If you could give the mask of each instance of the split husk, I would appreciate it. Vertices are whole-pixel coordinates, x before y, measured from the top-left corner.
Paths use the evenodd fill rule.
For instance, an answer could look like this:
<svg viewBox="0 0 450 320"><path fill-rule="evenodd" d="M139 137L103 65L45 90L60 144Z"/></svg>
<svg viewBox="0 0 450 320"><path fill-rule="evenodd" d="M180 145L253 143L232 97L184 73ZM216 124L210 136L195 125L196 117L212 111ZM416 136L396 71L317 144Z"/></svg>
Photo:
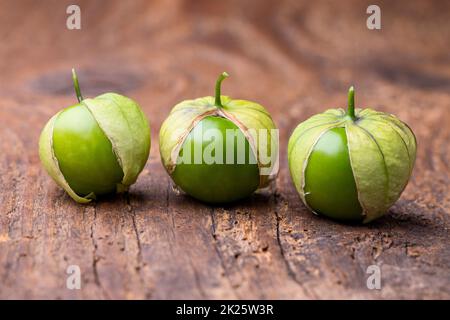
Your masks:
<svg viewBox="0 0 450 320"><path fill-rule="evenodd" d="M345 128L347 137L350 161L357 189L358 200L363 210L362 214L363 222L367 223L385 214L400 196L407 184L413 169L416 156L416 139L412 131L408 126L393 115L369 109L356 109L352 118L342 109L330 109L320 114L313 116L296 127L289 141L288 148L288 155L290 172L296 188L304 204L308 206L305 196L305 173L310 155L315 145L322 135L333 128Z"/></svg>
<svg viewBox="0 0 450 320"><path fill-rule="evenodd" d="M150 128L146 118L138 104L132 100L124 96L114 93L105 93L93 99L82 99L78 86L78 82L76 82L77 95L81 98L79 102L89 110L99 126L110 141L115 155L119 164L123 171L123 178L121 182L116 185L116 192L123 192L128 190L129 186L135 183L138 176L143 169L148 158L151 144L150 135ZM39 154L43 165L49 174L55 181L60 186L76 201L80 203L88 203L97 196L93 193L83 197L76 194L69 185L59 167L58 162L53 149L53 127L58 118L59 112L49 120L41 134L39 142Z"/></svg>
<svg viewBox="0 0 450 320"><path fill-rule="evenodd" d="M231 121L241 130L248 141L257 161L260 172L260 181L259 188L267 187L276 177L278 172L278 136L276 127L270 115L263 106L253 102L245 100L234 100L227 96L220 95L220 91L216 97L220 97L220 106L217 105L217 98L209 96L192 100L186 100L176 105L171 111L168 117L161 126L159 139L161 158L166 171L171 175L175 169L180 151L186 138L194 127L204 118L210 116L216 116L225 118ZM261 129L267 131L267 139L266 143L260 143L257 132ZM271 155L276 154L275 160L265 164L262 160L262 155ZM269 168L269 173L265 174L261 174L262 168ZM224 72L222 80L227 76Z"/></svg>

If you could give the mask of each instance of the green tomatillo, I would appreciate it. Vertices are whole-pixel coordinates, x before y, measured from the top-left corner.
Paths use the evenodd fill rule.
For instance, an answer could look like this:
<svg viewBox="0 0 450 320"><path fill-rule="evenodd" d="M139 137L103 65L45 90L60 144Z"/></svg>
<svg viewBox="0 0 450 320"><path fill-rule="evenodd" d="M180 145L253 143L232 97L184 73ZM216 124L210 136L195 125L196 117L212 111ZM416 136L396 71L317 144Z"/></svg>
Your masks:
<svg viewBox="0 0 450 320"><path fill-rule="evenodd" d="M215 97L210 96L182 102L176 105L162 125L159 138L161 158L164 166L176 185L185 192L195 198L208 203L226 203L247 197L259 188L267 187L276 176L278 171L278 132L272 118L265 108L254 102L243 100L234 100L226 96L221 96L221 83L229 75L224 72L219 77L216 83Z"/></svg>
<svg viewBox="0 0 450 320"><path fill-rule="evenodd" d="M313 116L297 126L289 140L288 149L289 169L296 188L304 204L315 213L324 215L337 220L369 222L384 215L400 196L407 184L413 169L416 156L416 140L413 132L408 126L393 115L369 109L354 109L354 90L352 86L349 91L347 113L342 109L331 109Z"/></svg>
<svg viewBox="0 0 450 320"><path fill-rule="evenodd" d="M52 117L45 126L41 134L39 144L39 153L42 164L53 179L76 201L80 203L86 203L99 196L115 192L127 191L129 186L133 184L144 167L149 155L150 147L150 130L148 121L137 103L127 97L114 93L106 93L91 99L83 99L75 71L72 69L73 80L78 103L62 110Z"/></svg>

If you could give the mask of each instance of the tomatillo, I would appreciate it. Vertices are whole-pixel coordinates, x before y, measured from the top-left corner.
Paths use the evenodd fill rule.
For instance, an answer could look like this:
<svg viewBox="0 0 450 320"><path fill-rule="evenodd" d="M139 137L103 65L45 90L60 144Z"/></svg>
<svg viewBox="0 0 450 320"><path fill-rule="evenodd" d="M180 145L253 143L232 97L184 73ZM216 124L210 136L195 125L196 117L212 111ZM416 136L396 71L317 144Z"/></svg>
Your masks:
<svg viewBox="0 0 450 320"><path fill-rule="evenodd" d="M254 102L243 100L234 100L226 96L221 96L221 83L229 75L224 72L218 78L215 89L215 97L210 96L181 102L174 107L160 129L159 143L162 163L176 185L182 190L193 197L204 202L213 203L226 203L247 197L259 188L267 187L275 178L278 172L278 132L272 118L265 108Z"/></svg>
<svg viewBox="0 0 450 320"><path fill-rule="evenodd" d="M129 186L133 184L144 167L149 155L150 147L150 130L148 122L138 104L129 98L115 93L105 93L93 99L83 99L75 70L71 70L78 103L62 110L52 117L45 126L41 134L39 144L39 153L42 164L52 178L76 201L80 203L86 203L99 196L115 192L122 192L128 190Z"/></svg>
<svg viewBox="0 0 450 320"><path fill-rule="evenodd" d="M352 86L349 91L347 113L342 109L331 109L313 116L297 126L289 140L288 151L289 169L296 188L304 204L315 213L339 220L369 222L384 215L400 196L407 184L412 172L416 156L416 139L411 129L403 122L393 115L369 109L354 109L354 90Z"/></svg>

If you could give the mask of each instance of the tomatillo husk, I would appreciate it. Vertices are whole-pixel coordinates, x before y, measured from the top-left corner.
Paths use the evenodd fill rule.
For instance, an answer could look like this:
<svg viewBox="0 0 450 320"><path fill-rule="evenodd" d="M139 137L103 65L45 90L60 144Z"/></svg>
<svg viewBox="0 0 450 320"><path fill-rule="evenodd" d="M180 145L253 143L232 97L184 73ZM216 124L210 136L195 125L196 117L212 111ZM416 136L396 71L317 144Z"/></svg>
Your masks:
<svg viewBox="0 0 450 320"><path fill-rule="evenodd" d="M330 109L320 114L315 115L298 125L290 138L288 146L288 157L290 173L296 188L304 204L315 213L339 220L369 222L384 215L400 196L407 184L412 172L416 156L416 139L411 129L394 115L369 109L354 109L354 90L352 86L349 91L349 101L347 113L342 109Z"/></svg>
<svg viewBox="0 0 450 320"><path fill-rule="evenodd" d="M39 142L39 153L41 161L45 169L58 185L62 187L74 200L80 203L87 203L99 196L115 192L124 192L133 184L144 167L148 158L150 149L150 129L147 119L137 103L129 98L115 93L106 93L91 99L83 99L75 71L72 69L74 85L79 104L63 109L51 118L42 131Z"/></svg>
<svg viewBox="0 0 450 320"><path fill-rule="evenodd" d="M174 107L160 129L159 143L162 163L174 182L179 188L193 197L208 203L226 203L247 197L259 188L265 188L276 178L278 171L278 132L270 115L262 105L246 100L235 100L221 94L221 83L229 75L224 72L219 77L216 83L215 97L210 96L181 102ZM208 160L206 154L209 150L214 161ZM197 155L195 150L200 151Z"/></svg>

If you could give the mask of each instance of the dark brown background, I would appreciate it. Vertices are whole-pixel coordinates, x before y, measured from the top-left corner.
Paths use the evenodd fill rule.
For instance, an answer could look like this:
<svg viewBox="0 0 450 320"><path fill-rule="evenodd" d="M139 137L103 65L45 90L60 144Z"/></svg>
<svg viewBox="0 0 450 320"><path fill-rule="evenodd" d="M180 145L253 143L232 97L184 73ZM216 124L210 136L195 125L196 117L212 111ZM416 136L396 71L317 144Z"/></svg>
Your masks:
<svg viewBox="0 0 450 320"><path fill-rule="evenodd" d="M382 31L371 31L366 28L366 8L373 1L79 1L82 12L82 31L68 31L65 26L67 1L25 1L1 0L0 9L0 298L380 298L450 298L450 197L449 193L450 85L450 1L376 1L382 10ZM308 117L327 108L345 106L347 88L354 83L357 89L357 104L396 114L413 128L418 138L418 157L412 179L401 198L384 218L365 226L344 225L315 216L306 210L296 193L290 179L285 156L287 140L294 127ZM282 164L276 190L258 195L234 205L211 208L174 192L159 159L157 130L172 106L180 100L212 94L216 76L225 69L231 76L224 84L224 93L234 97L258 101L270 111L281 130ZM69 75L72 65L78 69L84 96L94 96L106 91L114 91L131 96L141 104L152 126L152 150L147 166L128 196L118 196L85 206L74 203L46 174L39 163L37 143L40 131L48 119L58 110L76 102ZM82 273L82 290L66 290L66 267L72 264L79 265ZM372 264L381 265L382 291L366 289L366 268Z"/></svg>

